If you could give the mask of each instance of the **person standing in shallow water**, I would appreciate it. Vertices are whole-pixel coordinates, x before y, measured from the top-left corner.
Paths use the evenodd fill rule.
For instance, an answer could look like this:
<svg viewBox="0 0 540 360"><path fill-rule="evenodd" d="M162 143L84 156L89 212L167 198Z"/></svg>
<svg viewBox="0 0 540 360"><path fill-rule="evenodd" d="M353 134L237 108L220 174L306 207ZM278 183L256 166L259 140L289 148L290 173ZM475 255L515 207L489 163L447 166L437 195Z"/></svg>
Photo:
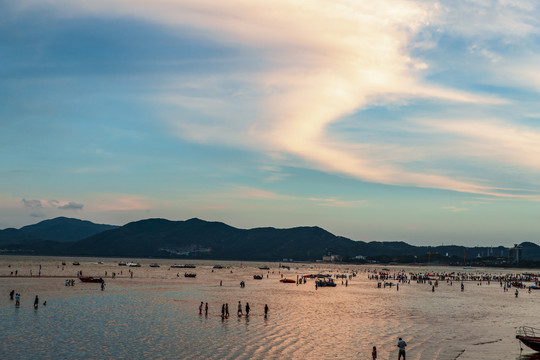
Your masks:
<svg viewBox="0 0 540 360"><path fill-rule="evenodd" d="M39 299L37 295L36 296L34 302L34 308L37 309L39 304Z"/></svg>
<svg viewBox="0 0 540 360"><path fill-rule="evenodd" d="M202 300L199 306L199 315L203 315L202 314L203 303Z"/></svg>
<svg viewBox="0 0 540 360"><path fill-rule="evenodd" d="M264 315L266 319L268 312L269 309L267 304L265 304L264 311Z"/></svg>
<svg viewBox="0 0 540 360"><path fill-rule="evenodd" d="M208 306L209 308L208 303L207 301L205 304L205 316L209 315L208 314Z"/></svg>
<svg viewBox="0 0 540 360"><path fill-rule="evenodd" d="M240 300L238 303L238 309L237 314L238 316L242 316L243 312L242 314L242 306Z"/></svg>
<svg viewBox="0 0 540 360"><path fill-rule="evenodd" d="M405 348L407 345L405 341L400 337L398 342L397 346L399 349L398 360L400 360L403 355L403 360L406 360L406 355Z"/></svg>
<svg viewBox="0 0 540 360"><path fill-rule="evenodd" d="M228 303L226 303L225 306L225 317L228 318L229 316L229 312Z"/></svg>

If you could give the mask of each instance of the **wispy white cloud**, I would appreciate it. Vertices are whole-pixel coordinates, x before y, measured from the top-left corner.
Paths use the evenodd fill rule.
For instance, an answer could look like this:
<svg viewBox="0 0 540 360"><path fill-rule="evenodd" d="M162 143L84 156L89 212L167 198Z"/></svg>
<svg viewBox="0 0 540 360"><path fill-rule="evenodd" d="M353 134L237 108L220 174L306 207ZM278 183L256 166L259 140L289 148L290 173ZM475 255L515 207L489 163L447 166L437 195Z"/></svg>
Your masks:
<svg viewBox="0 0 540 360"><path fill-rule="evenodd" d="M318 204L318 205L325 206L337 207L348 208L357 207L362 205L366 203L365 202L364 200L356 200L350 201L342 200L331 198L309 198L309 200Z"/></svg>
<svg viewBox="0 0 540 360"><path fill-rule="evenodd" d="M539 34L538 5L533 1L509 1L465 0L442 3L427 1L342 1L315 2L267 1L258 2L238 0L219 2L207 0L168 1L128 0L80 2L53 0L46 5L56 7L60 16L80 16L129 17L165 26L179 33L187 28L195 29L202 40L214 41L252 51L265 64L253 69L237 69L233 77L230 73L214 73L182 81L177 78L168 83L159 97L160 101L197 113L203 117L167 116L178 136L197 142L225 144L253 149L265 154L286 154L319 169L348 174L367 181L389 184L436 188L495 196L516 196L495 179L482 179L480 175L466 176L443 166L410 169L405 156L391 155L391 150L415 153L417 148L405 144L343 142L341 135L329 132L330 125L353 113L373 104L383 105L399 101L434 100L442 103L489 107L508 106L509 101L499 95L460 89L428 82L424 77L430 70L429 59L415 58L412 50L437 48L438 33L468 38L467 50L490 60L493 72L506 66L505 58L486 44L487 40L503 37L506 44L516 44L521 38ZM423 125L428 130L461 137L451 145L464 145L454 153L473 153L481 160L512 162L535 172L538 168L538 135L534 129L529 130L505 123L482 122L475 118L442 123L431 119ZM423 148L413 156L420 158L443 153L447 148L442 145ZM257 198L278 198L277 194L245 188L238 194ZM524 71L507 69L506 75L525 79L535 73L531 67ZM35 0L23 0L19 7L46 6ZM192 95L194 85L209 90L207 94ZM234 90L225 86L234 76L239 79ZM126 207L137 207L140 202L127 199ZM277 173L266 180L275 181ZM540 84L532 75L532 82Z"/></svg>
<svg viewBox="0 0 540 360"><path fill-rule="evenodd" d="M462 208L454 206L443 206L445 207L441 207L441 209L448 210L452 212L460 212L467 211L470 209L466 208Z"/></svg>

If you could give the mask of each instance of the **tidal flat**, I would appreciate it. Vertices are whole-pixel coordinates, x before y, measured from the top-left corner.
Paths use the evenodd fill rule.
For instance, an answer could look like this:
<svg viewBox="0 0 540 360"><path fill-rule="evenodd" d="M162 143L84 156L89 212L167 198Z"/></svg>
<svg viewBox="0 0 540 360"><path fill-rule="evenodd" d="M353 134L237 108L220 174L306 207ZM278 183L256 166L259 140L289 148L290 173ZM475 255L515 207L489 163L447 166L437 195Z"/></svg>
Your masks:
<svg viewBox="0 0 540 360"><path fill-rule="evenodd" d="M470 269L430 266L426 267L402 266L323 264L178 260L0 256L0 336L1 359L370 359L372 347L377 346L378 359L397 359L397 338L402 337L407 343L407 359L471 359L537 359L533 351L524 347L522 353L515 337L516 328L524 325L540 327L540 290L530 292L521 288L517 298L513 288L506 292L498 281L465 281L463 292L458 281L439 281L433 292L433 283L412 281L389 287L377 287L378 281L369 278L383 269L390 274L447 273L490 274L503 275L539 271L522 269ZM314 278L301 285L281 283L282 277L295 278L316 273L345 274L347 279L335 279L337 286L316 288ZM83 283L76 277L80 271L84 276L103 277L105 290L97 283ZM237 316L238 301L251 306L250 316ZM21 305L17 308L9 296L11 290L21 294ZM200 302L209 303L208 315L198 313ZM221 308L227 302L231 316L222 319ZM195 264L193 269L171 268L171 264ZM141 267L118 266L119 261L140 263ZM41 300L37 310L32 305L37 294ZM75 279L75 286L65 286L66 279ZM197 274L195 278L184 278L185 272ZM269 308L268 317L263 316L265 303ZM263 275L262 280L254 280L253 275ZM148 267L152 263L159 263L159 268ZM269 270L258 269L267 265ZM290 269L279 267L286 264Z"/></svg>

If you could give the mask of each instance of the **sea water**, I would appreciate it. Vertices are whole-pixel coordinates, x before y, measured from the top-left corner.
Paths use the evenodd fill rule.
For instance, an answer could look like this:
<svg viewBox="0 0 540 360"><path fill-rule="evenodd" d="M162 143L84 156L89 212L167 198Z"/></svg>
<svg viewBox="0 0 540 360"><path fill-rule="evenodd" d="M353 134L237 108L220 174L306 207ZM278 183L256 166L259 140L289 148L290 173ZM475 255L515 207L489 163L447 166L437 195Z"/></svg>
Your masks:
<svg viewBox="0 0 540 360"><path fill-rule="evenodd" d="M516 299L513 288L506 293L498 282L466 281L463 293L458 282L440 282L433 293L431 285L414 282L378 289L377 282L367 278L381 267L322 264L287 264L291 270L281 268L278 263L218 262L226 268L214 269L216 262L190 261L198 267L194 269L169 268L176 260L134 260L142 264L140 268L119 267L117 259L13 257L3 256L0 260L0 358L5 359L371 359L372 346L377 346L378 359L397 359L397 341L400 336L407 342L407 359L535 359L531 349L521 351L514 332L521 325L540 327L540 292L521 290ZM335 279L337 287L315 288L313 279L302 285L280 283L282 276L296 280L297 276L320 273L353 275L349 280ZM523 270L394 267L389 272L449 272L517 273ZM76 278L79 271L85 276L105 277L105 290L97 283L82 283ZM12 289L21 294L21 306L17 308L8 295ZM210 305L208 315L200 315L198 308L201 301ZM229 307L230 318L221 318L221 306L227 302ZM65 286L65 279L76 279L75 286ZM39 309L33 308L35 294L40 298ZM242 303L243 316L237 316L238 300ZM184 278L184 272L196 272L196 278ZM250 317L245 316L246 301L251 305ZM149 268L151 262L160 262L161 268ZM263 274L263 280L253 280L255 274ZM269 308L268 317L263 316L265 303ZM271 270L258 269L267 264ZM118 276L114 279L109 278L114 271ZM81 266L71 265L77 259ZM37 276L41 264L41 277Z"/></svg>

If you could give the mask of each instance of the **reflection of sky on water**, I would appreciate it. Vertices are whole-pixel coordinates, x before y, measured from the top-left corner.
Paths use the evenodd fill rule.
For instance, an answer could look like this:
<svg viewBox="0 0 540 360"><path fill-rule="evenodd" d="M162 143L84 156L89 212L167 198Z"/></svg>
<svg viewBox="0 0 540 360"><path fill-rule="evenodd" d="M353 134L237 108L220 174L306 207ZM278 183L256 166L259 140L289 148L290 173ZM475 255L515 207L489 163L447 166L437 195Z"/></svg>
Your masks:
<svg viewBox="0 0 540 360"><path fill-rule="evenodd" d="M519 350L514 337L515 327L540 322L539 313L530 311L537 303L539 293L524 293L517 299L494 282L480 286L471 281L466 283L465 292L461 292L458 284L441 283L433 294L430 284L402 284L398 291L394 288L377 289L376 282L368 280L365 272L350 280L347 288L337 279L337 287L315 289L311 279L306 285L281 284L279 270L274 268L267 279L253 281L253 274L261 272L256 266L212 271L211 267L199 266L196 279L187 279L164 267L159 269L137 268L135 278L106 279L106 291L99 291L99 284L84 284L77 281L75 287L64 287L62 278L1 278L0 293L6 295L13 288L22 293L22 306L17 310L7 296L0 297L0 354L2 359L205 359L360 359L369 357L373 345L377 346L380 359L394 359L397 339L401 335L408 343L408 360L450 359L481 360L518 357ZM83 263L81 270L92 275L118 269L116 265L101 266ZM250 318L236 316L238 300L251 303ZM35 311L31 304L36 293L49 304ZM288 277L319 271L311 268L285 271ZM198 316L198 307L201 301L209 303L209 316ZM222 320L220 315L222 303L229 303L230 318ZM270 308L268 320L262 314L266 302ZM524 349L522 359L531 360L530 350ZM46 273L60 270L45 264ZM239 281L246 281L246 288L240 288Z"/></svg>

